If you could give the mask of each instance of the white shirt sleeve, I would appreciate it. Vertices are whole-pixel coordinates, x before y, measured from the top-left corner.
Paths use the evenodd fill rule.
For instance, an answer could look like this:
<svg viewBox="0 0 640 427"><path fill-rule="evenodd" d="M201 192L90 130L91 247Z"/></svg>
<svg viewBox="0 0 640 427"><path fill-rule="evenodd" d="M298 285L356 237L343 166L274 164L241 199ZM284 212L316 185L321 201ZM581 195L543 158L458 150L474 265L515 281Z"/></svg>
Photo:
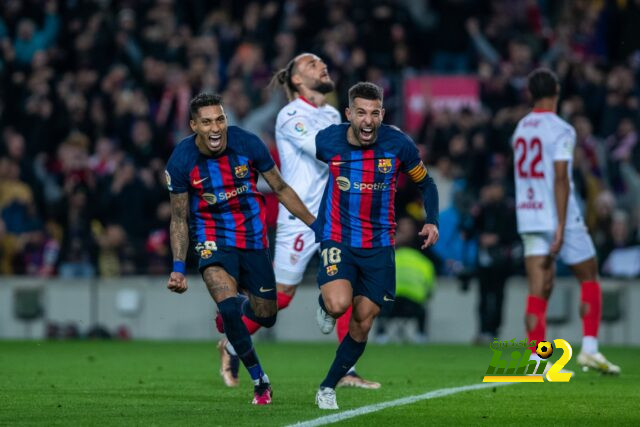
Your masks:
<svg viewBox="0 0 640 427"><path fill-rule="evenodd" d="M555 161L569 161L573 158L573 154L576 141L576 137L574 132L570 130L565 130L561 135L556 141L554 150L553 159Z"/></svg>
<svg viewBox="0 0 640 427"><path fill-rule="evenodd" d="M292 118L283 124L281 130L286 139L290 141L295 148L301 150L310 156L315 159L316 150L315 141L317 130L313 128L313 123L308 116L297 116Z"/></svg>

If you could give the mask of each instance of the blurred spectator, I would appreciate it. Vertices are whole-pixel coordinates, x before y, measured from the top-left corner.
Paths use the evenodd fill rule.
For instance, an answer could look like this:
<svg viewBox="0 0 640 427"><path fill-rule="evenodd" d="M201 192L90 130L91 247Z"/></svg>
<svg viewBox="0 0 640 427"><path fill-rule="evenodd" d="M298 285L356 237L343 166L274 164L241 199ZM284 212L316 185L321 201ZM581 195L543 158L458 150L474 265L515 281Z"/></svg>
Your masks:
<svg viewBox="0 0 640 427"><path fill-rule="evenodd" d="M637 133L640 117L638 81L640 74L640 9L637 1L604 1L456 0L410 1L300 0L219 2L161 0L88 2L48 0L35 7L27 0L11 0L0 11L0 156L17 165L18 179L0 177L16 187L0 197L5 216L0 258L3 272L25 272L24 256L34 260L34 248L57 240L55 229L61 229L59 273L85 276L100 271L100 254L106 247L102 231L118 225L125 233L120 252L122 274L158 271L164 255L160 205L167 200L162 173L167 157L178 140L190 132L188 101L201 90L222 92L229 121L255 132L273 149L274 115L285 100L265 87L271 76L295 54L307 50L321 54L327 61L338 90L328 97L342 112L347 105L347 88L366 78L384 87L387 123L405 127L404 78L425 73L464 73L478 80L479 109L443 110L427 104L421 129L414 136L440 190L444 242L433 251L444 261L444 273L466 275L475 261L474 243L461 238L470 231L469 216L452 205L455 193L471 207L488 182L503 181L507 199L512 192L510 138L516 123L530 108L524 86L527 73L538 65L550 66L561 78L563 90L559 114L575 125L578 137L573 173L587 222L597 244L603 245L610 231L611 212L625 210L632 234L640 223L640 149ZM398 190L407 194L398 209L418 217L409 184ZM30 231L15 233L16 224L31 221ZM29 193L10 208L5 201Z"/></svg>
<svg viewBox="0 0 640 427"><path fill-rule="evenodd" d="M517 236L515 210L513 200L507 199L505 195L505 185L499 181L494 181L482 188L478 205L473 209L474 219L473 233L477 236L478 244L478 256L476 273L479 283L479 304L478 309L480 328L476 342L483 345L492 342L498 335L501 326L505 284L508 277L513 271L513 266L519 261L516 249Z"/></svg>
<svg viewBox="0 0 640 427"><path fill-rule="evenodd" d="M14 44L15 56L16 61L21 65L26 65L30 64L36 52L45 50L53 44L58 33L60 25L60 21L57 12L57 1L50 0L45 3L45 14L44 27L40 30L38 30L35 23L30 18L23 18L19 21Z"/></svg>
<svg viewBox="0 0 640 427"><path fill-rule="evenodd" d="M475 268L478 247L476 240L470 232L473 224L473 219L471 215L472 200L470 196L459 190L454 196L454 203L440 214L439 228L440 236L438 241L433 247L433 251L440 260L439 274L460 277L464 288L468 287L468 282Z"/></svg>
<svg viewBox="0 0 640 427"><path fill-rule="evenodd" d="M413 336L407 336L401 331L397 332L414 343L425 343L427 338L427 316L426 303L433 291L435 284L435 270L433 264L421 252L416 249L418 243L416 238L418 230L413 220L405 217L398 220L398 226L396 236L396 292L393 307L385 307L376 322L376 342L385 343L389 341L388 328L390 321L396 319L406 319L410 321L415 321L417 333Z"/></svg>
<svg viewBox="0 0 640 427"><path fill-rule="evenodd" d="M631 227L628 213L617 209L613 214L609 233L606 240L598 247L599 257L601 261L603 274L616 277L632 277L640 275L640 243Z"/></svg>

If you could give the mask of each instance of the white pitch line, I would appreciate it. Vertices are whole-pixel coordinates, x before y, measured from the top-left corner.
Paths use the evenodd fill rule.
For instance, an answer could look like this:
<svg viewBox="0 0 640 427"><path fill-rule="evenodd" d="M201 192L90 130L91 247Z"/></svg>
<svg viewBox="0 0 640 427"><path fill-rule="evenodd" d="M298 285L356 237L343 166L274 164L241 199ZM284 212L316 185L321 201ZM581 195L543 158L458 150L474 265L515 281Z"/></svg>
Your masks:
<svg viewBox="0 0 640 427"><path fill-rule="evenodd" d="M387 408L411 404L419 401L432 399L462 392L488 388L506 386L517 383L481 383L470 385L450 388L440 389L421 394L366 406L313 419L292 424L286 427L311 427L325 425L371 413L379 411Z"/></svg>

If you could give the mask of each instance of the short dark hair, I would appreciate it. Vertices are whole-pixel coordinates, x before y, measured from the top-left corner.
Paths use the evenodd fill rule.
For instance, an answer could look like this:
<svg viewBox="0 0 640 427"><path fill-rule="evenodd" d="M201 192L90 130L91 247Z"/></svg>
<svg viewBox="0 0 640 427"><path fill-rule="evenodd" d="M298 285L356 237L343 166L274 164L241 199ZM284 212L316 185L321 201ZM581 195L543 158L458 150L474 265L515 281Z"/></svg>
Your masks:
<svg viewBox="0 0 640 427"><path fill-rule="evenodd" d="M190 111L190 116L192 120L196 118L199 109L206 106L217 105L222 105L222 99L221 95L208 92L202 92L197 95L191 100L189 105Z"/></svg>
<svg viewBox="0 0 640 427"><path fill-rule="evenodd" d="M348 92L349 105L353 105L355 98L361 98L369 100L378 100L383 101L383 93L382 88L373 83L369 82L359 82L350 88Z"/></svg>
<svg viewBox="0 0 640 427"><path fill-rule="evenodd" d="M558 91L559 81L556 75L550 70L546 68L538 68L530 73L528 77L528 89L534 102L535 102L543 98L558 96Z"/></svg>

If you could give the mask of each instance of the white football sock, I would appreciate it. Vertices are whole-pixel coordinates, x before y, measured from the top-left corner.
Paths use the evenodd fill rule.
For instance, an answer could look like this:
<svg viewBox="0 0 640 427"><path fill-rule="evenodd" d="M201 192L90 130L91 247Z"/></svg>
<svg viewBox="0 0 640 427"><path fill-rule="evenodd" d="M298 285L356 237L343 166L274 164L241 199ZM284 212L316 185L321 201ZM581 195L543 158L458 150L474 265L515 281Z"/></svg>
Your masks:
<svg viewBox="0 0 640 427"><path fill-rule="evenodd" d="M237 354L234 348L228 340L225 345L225 347L228 353L233 356L237 356Z"/></svg>
<svg viewBox="0 0 640 427"><path fill-rule="evenodd" d="M598 341L596 337L590 336L584 336L582 340L582 351L589 354L594 354L598 352Z"/></svg>

